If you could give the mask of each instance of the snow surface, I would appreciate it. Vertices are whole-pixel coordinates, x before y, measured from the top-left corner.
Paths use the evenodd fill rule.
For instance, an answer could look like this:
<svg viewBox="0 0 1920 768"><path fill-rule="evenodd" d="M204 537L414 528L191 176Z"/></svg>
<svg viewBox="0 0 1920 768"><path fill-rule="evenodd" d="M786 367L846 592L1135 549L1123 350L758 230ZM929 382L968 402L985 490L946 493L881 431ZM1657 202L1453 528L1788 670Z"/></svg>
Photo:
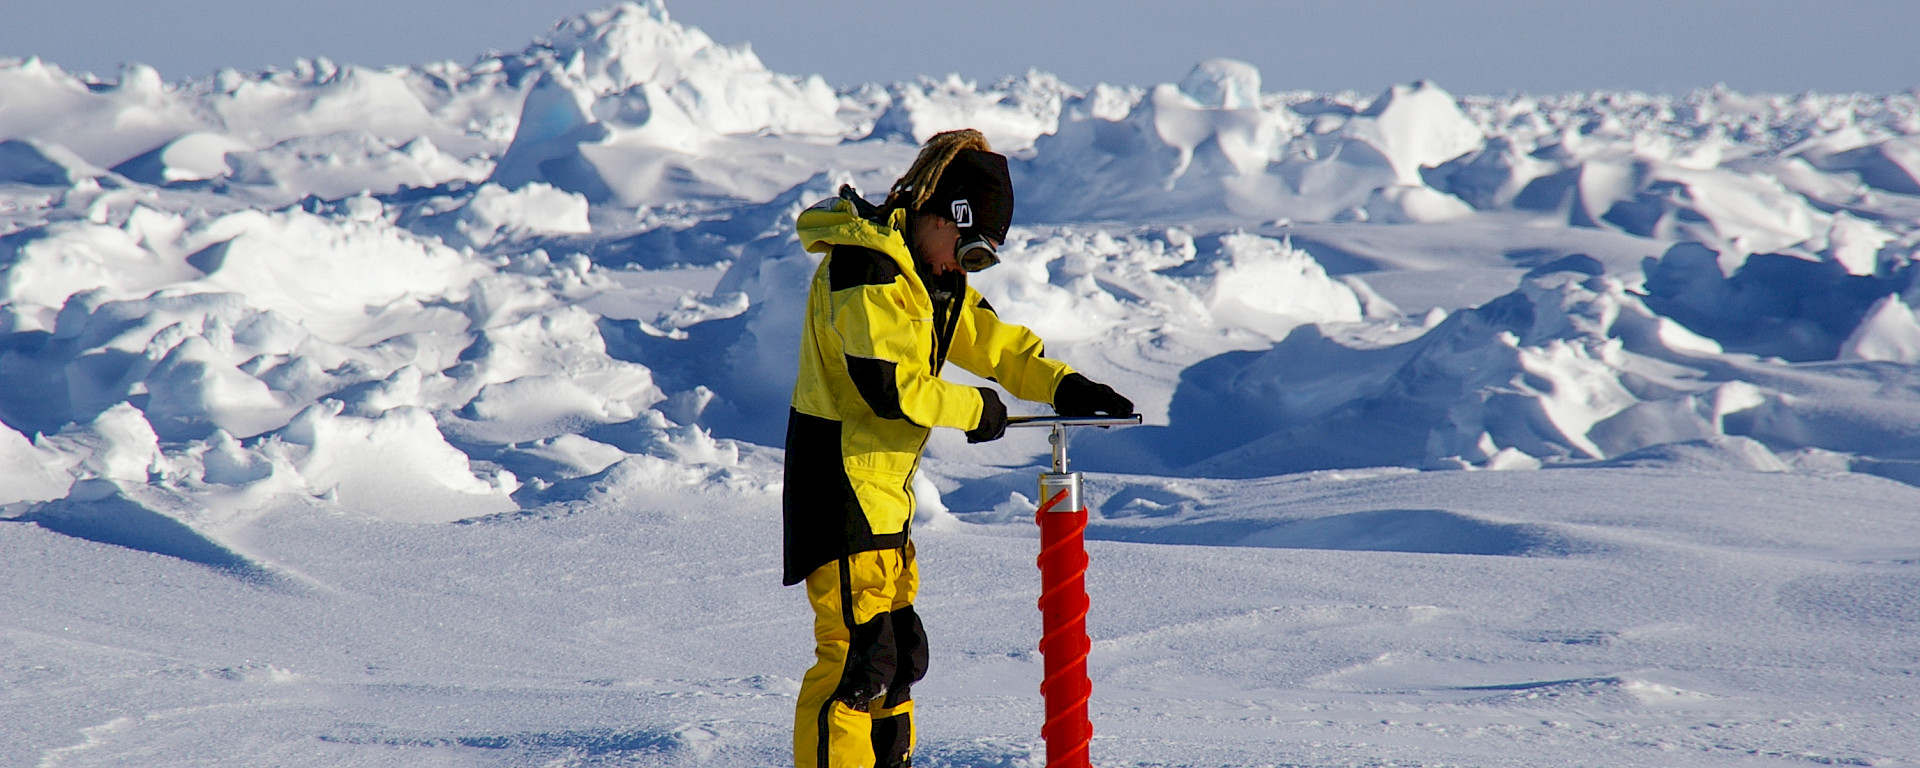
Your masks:
<svg viewBox="0 0 1920 768"><path fill-rule="evenodd" d="M1148 426L1075 435L1074 459L1090 476L1096 765L1912 765L1920 763L1920 516L1920 285L1920 97L1914 94L1453 96L1431 81L1393 86L1375 96L1282 91L1244 62L1203 60L1175 84L1075 87L1043 72L988 85L951 77L844 88L767 70L748 48L721 46L651 1L568 19L521 52L381 71L327 61L171 83L141 64L104 78L37 60L0 60L0 643L0 759L9 765L777 765L785 762L792 699L811 652L803 595L777 585L781 444L810 258L791 238L792 215L847 182L877 197L932 132L973 125L1014 158L1021 212L998 267L974 282L1004 316L1040 331L1054 355L1134 398ZM941 433L915 482L935 671L921 687L921 766L1042 766L1031 494L1046 444L1030 432L978 447Z"/></svg>

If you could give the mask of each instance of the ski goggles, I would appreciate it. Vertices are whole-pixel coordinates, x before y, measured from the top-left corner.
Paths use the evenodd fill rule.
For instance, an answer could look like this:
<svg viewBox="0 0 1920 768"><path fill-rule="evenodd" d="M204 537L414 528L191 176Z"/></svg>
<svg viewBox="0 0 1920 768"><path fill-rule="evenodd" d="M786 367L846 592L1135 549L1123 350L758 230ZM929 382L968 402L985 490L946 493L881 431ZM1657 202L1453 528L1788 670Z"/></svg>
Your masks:
<svg viewBox="0 0 1920 768"><path fill-rule="evenodd" d="M997 246L985 236L976 234L965 237L958 243L956 250L957 261L966 272L980 272L1000 262L997 252Z"/></svg>

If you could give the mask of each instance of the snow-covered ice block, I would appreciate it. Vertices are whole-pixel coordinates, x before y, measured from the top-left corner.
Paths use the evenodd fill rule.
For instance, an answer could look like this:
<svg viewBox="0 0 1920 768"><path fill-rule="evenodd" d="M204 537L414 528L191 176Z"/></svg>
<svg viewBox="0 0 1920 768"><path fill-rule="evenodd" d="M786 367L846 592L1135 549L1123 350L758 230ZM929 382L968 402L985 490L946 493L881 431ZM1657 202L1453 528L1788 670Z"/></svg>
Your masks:
<svg viewBox="0 0 1920 768"><path fill-rule="evenodd" d="M310 406L275 436L286 444L306 449L292 461L309 488L316 493L329 493L342 509L395 522L423 523L444 522L510 511L518 507L509 497L519 483L505 470L486 480L476 476L466 455L447 443L429 412L408 406L392 409L373 419L342 415L338 403Z"/></svg>

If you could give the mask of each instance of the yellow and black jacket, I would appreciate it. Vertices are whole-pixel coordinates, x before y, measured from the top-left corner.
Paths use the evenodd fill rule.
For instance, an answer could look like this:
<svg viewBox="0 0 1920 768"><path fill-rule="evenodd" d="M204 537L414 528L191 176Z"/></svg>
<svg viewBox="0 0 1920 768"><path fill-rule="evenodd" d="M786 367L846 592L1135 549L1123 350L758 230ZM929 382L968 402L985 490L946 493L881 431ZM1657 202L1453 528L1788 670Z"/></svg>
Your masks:
<svg viewBox="0 0 1920 768"><path fill-rule="evenodd" d="M917 267L902 235L907 213L896 209L883 219L849 190L800 213L796 226L805 249L825 255L811 282L786 444L784 507L784 584L797 584L817 567L852 553L904 547L914 506L910 481L932 427L975 429L982 415L982 396L975 388L942 380L938 373L948 359L975 375L993 380L1019 399L1048 403L1071 367L1043 357L1042 341L1027 328L1000 321L991 306L961 279L928 289L932 278Z"/></svg>

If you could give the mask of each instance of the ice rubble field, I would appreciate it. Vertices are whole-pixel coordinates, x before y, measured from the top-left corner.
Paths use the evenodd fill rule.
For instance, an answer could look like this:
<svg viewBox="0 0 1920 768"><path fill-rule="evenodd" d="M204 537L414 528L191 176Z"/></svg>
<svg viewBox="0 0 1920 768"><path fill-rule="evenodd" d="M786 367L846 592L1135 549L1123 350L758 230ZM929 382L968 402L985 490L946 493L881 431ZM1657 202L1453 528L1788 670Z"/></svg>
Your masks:
<svg viewBox="0 0 1920 768"><path fill-rule="evenodd" d="M1021 215L1001 266L975 278L996 308L1046 336L1050 352L1135 398L1150 426L1078 437L1074 455L1091 476L1095 763L1103 766L1655 766L1920 765L1920 317L1920 96L1600 93L1462 98L1424 81L1369 95L1269 91L1247 64L1203 61L1175 85L1076 88L1042 72L989 86L951 78L845 88L768 71L746 47L721 47L656 4L626 4L563 22L522 52L384 71L320 61L174 83L137 64L102 78L36 60L0 60L0 756L6 765L780 765L811 636L801 594L777 585L780 448L809 259L788 234L793 214L847 182L877 198L932 132L974 125L1015 158ZM1036 433L980 447L940 435L916 483L934 673L919 687L922 766L1042 766L1031 486L1045 447Z"/></svg>

